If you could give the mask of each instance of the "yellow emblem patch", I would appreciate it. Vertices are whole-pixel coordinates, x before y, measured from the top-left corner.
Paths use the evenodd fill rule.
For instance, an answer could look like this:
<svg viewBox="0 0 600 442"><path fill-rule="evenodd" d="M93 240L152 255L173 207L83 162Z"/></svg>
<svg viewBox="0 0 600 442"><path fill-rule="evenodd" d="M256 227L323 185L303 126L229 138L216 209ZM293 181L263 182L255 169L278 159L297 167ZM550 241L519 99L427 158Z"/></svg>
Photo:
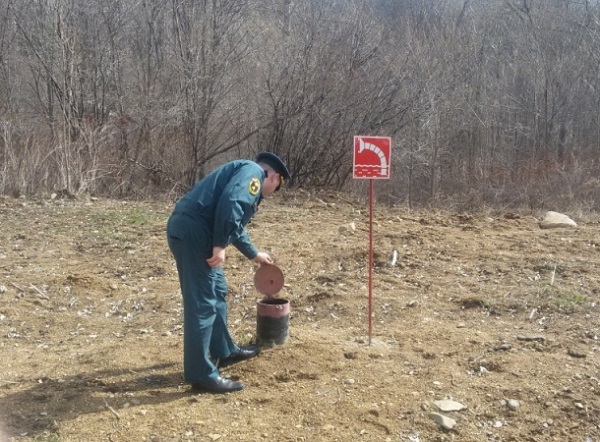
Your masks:
<svg viewBox="0 0 600 442"><path fill-rule="evenodd" d="M261 184L259 179L257 178L252 178L249 184L249 191L251 195L256 196L259 192L261 188Z"/></svg>

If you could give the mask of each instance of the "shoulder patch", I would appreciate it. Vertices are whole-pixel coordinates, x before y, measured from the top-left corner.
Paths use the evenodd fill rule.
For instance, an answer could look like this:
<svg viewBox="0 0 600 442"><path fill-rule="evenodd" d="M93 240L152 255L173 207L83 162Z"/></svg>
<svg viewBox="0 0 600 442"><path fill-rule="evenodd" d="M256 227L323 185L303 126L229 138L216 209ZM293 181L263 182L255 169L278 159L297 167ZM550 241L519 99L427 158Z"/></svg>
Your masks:
<svg viewBox="0 0 600 442"><path fill-rule="evenodd" d="M249 189L249 193L254 196L255 196L260 192L261 186L260 180L257 178L252 178L250 181L248 189Z"/></svg>

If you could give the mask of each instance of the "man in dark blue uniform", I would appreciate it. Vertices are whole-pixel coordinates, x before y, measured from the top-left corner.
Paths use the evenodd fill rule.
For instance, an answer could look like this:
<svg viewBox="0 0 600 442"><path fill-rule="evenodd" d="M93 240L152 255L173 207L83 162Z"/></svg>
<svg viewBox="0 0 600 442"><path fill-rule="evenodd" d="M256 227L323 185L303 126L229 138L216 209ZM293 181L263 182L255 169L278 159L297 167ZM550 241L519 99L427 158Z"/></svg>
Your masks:
<svg viewBox="0 0 600 442"><path fill-rule="evenodd" d="M167 237L169 246L176 261L183 300L184 322L184 377L186 382L192 384L192 391L204 391L216 393L229 392L244 389L244 384L220 376L217 366L222 367L256 356L260 350L254 345L240 347L234 343L227 326L227 285L222 268L225 258L226 247L232 244L246 257L260 264L273 264L272 258L266 253L261 252L253 245L245 228L257 209L263 197L276 191L292 177L280 158L268 151L258 155L256 161L242 160L231 161L216 169L199 182L176 204L167 224Z"/></svg>

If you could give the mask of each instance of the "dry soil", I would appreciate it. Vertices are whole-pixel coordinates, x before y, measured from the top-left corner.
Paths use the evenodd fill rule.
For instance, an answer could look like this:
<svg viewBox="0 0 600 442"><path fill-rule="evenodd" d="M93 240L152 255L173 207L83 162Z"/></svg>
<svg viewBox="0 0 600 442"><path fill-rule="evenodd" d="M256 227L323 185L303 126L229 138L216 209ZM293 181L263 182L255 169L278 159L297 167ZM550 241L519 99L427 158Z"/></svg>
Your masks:
<svg viewBox="0 0 600 442"><path fill-rule="evenodd" d="M259 357L227 368L223 373L246 383L245 391L223 395L192 395L182 378L182 313L176 269L165 241L164 227L173 204L50 198L0 199L0 430L7 441L409 441L600 441L599 305L600 289L600 223L597 214L572 214L579 227L543 230L537 225L542 214L419 212L376 205L374 219L373 323L369 334L368 204L337 193L289 192L264 203L248 229L255 243L271 254L285 273L286 285L279 295L292 303L288 344L265 350ZM230 329L242 345L254 341L256 332L256 304L261 298L253 286L254 264L229 248L225 268L229 283ZM467 407L463 411L441 412L434 403L449 398ZM443 429L430 415L437 412L456 421L453 429Z"/></svg>

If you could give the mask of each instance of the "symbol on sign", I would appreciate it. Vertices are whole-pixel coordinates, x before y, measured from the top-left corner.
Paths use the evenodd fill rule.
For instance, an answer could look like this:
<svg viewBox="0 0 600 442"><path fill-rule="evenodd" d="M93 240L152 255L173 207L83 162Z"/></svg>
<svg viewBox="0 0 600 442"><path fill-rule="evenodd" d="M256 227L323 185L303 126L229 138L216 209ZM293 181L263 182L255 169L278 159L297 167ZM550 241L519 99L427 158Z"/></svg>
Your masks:
<svg viewBox="0 0 600 442"><path fill-rule="evenodd" d="M361 178L384 179L389 178L390 168L391 139L388 137L366 137L354 136L354 163L353 172L354 178Z"/></svg>
<svg viewBox="0 0 600 442"><path fill-rule="evenodd" d="M379 156L380 162L380 176L387 176L387 161L383 152L379 147L373 144L364 142L364 139L359 139L359 148L358 152L361 153L366 149L373 152ZM370 165L365 165L365 167L378 167L374 165L368 166Z"/></svg>

